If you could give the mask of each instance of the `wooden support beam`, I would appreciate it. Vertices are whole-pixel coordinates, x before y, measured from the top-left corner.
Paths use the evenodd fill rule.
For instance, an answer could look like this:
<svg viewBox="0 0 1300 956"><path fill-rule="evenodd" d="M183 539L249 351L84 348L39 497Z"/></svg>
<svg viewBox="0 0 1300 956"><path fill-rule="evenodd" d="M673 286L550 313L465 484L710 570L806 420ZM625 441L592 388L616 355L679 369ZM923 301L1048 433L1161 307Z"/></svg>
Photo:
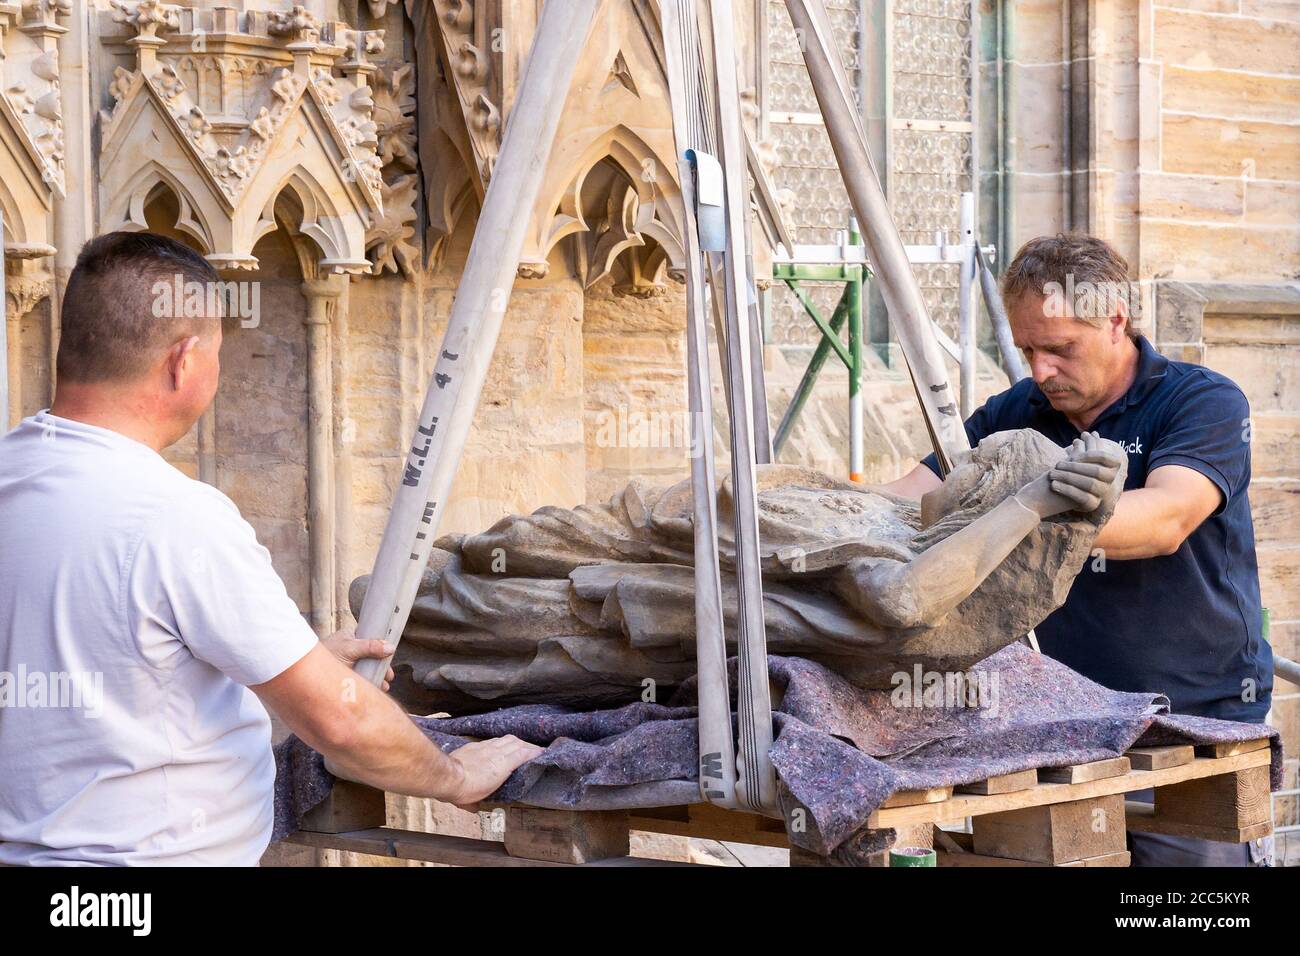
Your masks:
<svg viewBox="0 0 1300 956"><path fill-rule="evenodd" d="M1124 799L1119 795L1105 796L981 816L973 819L973 850L977 854L1056 865L1125 851Z"/></svg>
<svg viewBox="0 0 1300 956"><path fill-rule="evenodd" d="M973 834L961 832L936 831L936 861L938 866L956 867L1127 867L1131 865L1130 853L1126 850L1055 864L1051 864L984 855L973 852Z"/></svg>
<svg viewBox="0 0 1300 956"><path fill-rule="evenodd" d="M1235 830L1269 822L1271 818L1271 803L1269 793L1269 771L1267 767L1259 766L1242 771L1174 784L1156 789L1154 817L1163 822Z"/></svg>
<svg viewBox="0 0 1300 956"><path fill-rule="evenodd" d="M627 856L630 850L628 813L621 811L587 811L553 810L514 806L507 808L504 848L511 857L555 863L582 864L610 858Z"/></svg>
<svg viewBox="0 0 1300 956"><path fill-rule="evenodd" d="M688 806L639 809L629 812L629 826L634 830L782 848L790 846L783 822L766 816L737 810L729 812L711 804L695 804Z"/></svg>
<svg viewBox="0 0 1300 956"><path fill-rule="evenodd" d="M1130 800L1126 804L1126 826L1131 832L1150 833L1230 843L1240 843L1269 836L1273 829L1271 820L1242 827L1224 827L1164 819L1153 805Z"/></svg>
<svg viewBox="0 0 1300 956"><path fill-rule="evenodd" d="M939 867L1121 867L1130 867L1132 858L1128 851L1120 851L1095 857L1055 864L1050 864L988 856L972 853L952 853L940 852L936 854L936 862Z"/></svg>
<svg viewBox="0 0 1300 956"><path fill-rule="evenodd" d="M301 829L305 831L332 834L383 826L386 822L385 792L362 784L338 779L325 800L310 811L304 816Z"/></svg>

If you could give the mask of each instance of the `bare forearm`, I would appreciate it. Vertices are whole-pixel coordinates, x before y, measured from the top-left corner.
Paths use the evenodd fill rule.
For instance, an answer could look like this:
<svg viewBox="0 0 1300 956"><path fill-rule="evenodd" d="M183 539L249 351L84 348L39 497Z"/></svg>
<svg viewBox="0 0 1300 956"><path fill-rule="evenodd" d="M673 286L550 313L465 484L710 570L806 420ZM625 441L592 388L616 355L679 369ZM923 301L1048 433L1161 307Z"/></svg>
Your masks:
<svg viewBox="0 0 1300 956"><path fill-rule="evenodd" d="M361 705L353 732L346 740L322 750L336 775L381 789L417 797L429 797L455 803L464 782L464 770L460 764L446 755L422 733L412 720L390 699L363 681L357 701Z"/></svg>
<svg viewBox="0 0 1300 956"><path fill-rule="evenodd" d="M1181 511L1177 500L1157 489L1141 488L1124 492L1119 496L1113 515L1102 528L1094 542L1094 548L1101 550L1107 559L1122 560L1143 559L1171 554L1179 547L1190 529L1186 528L1187 516Z"/></svg>
<svg viewBox="0 0 1300 956"><path fill-rule="evenodd" d="M273 680L251 688L306 743L324 755L328 765L338 776L401 793L450 800L458 796L464 782L464 765L446 755L428 739L394 701L345 666L321 643L297 663Z"/></svg>
<svg viewBox="0 0 1300 956"><path fill-rule="evenodd" d="M889 483L872 487L877 490L908 498L919 499L926 493L940 486L942 482L940 478L924 464L918 464L904 476Z"/></svg>

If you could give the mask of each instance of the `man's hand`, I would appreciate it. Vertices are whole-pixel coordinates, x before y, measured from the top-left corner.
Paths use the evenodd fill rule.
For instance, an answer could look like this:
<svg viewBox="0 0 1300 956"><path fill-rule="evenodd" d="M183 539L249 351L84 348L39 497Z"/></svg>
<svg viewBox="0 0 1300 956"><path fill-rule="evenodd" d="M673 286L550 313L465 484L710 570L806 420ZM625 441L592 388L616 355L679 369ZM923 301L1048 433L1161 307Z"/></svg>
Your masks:
<svg viewBox="0 0 1300 956"><path fill-rule="evenodd" d="M348 627L340 630L320 641L339 661L349 668L354 668L358 661L369 658L382 659L389 657L395 652L395 647L377 639L365 640L356 640L354 628ZM382 690L388 691L395 676L394 671L389 667L382 685Z"/></svg>
<svg viewBox="0 0 1300 956"><path fill-rule="evenodd" d="M1016 494L1017 500L1044 519L1069 511L1090 513L1103 507L1112 509L1122 490L1118 478L1123 461L1096 433L1089 432L1076 439L1065 461L1060 462L1046 473L1028 484Z"/></svg>
<svg viewBox="0 0 1300 956"><path fill-rule="evenodd" d="M518 767L542 753L544 749L511 735L466 744L448 755L464 771L458 790L444 799L462 808L468 808L487 797L501 786Z"/></svg>
<svg viewBox="0 0 1300 956"><path fill-rule="evenodd" d="M1071 446L1067 460L1058 464L1051 472L1052 491L1074 502L1074 510L1087 513L1100 509L1107 512L1112 510L1122 491L1122 483L1117 480L1123 464L1122 451L1116 450L1110 442L1104 442L1096 432L1085 432Z"/></svg>
<svg viewBox="0 0 1300 956"><path fill-rule="evenodd" d="M434 744L396 703L367 682L361 681L320 642L305 657L271 680L250 689L308 745L323 755L328 770L336 776L393 792L465 805L477 802L496 790L518 766L540 753L542 749L509 736L466 745L449 755Z"/></svg>

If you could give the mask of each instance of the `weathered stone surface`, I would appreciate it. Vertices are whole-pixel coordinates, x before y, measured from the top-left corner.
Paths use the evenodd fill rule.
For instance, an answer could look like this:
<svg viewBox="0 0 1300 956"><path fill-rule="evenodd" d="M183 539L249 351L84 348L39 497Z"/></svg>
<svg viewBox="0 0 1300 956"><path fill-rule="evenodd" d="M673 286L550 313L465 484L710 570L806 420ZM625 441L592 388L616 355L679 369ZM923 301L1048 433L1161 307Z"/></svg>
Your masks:
<svg viewBox="0 0 1300 956"><path fill-rule="evenodd" d="M926 669L963 670L1024 634L1063 602L1106 513L1060 515L1031 529L1004 527L995 508L1067 455L1038 433L1026 430L989 437L946 479L936 520L924 528L914 503L793 466L766 466L759 470L759 528L768 650L823 662L861 687L888 687L891 675L919 663ZM504 519L482 534L441 538L419 592L395 665L400 673L394 692L415 710L467 711L513 703L544 702L593 707L625 703L679 682L695 671L691 484L686 481L665 489L634 482L603 506L553 507ZM735 567L729 477L718 487L719 551L724 570ZM972 573L976 553L1002 548L1010 554L983 580ZM738 615L734 574L723 573L723 606L730 631ZM917 560L926 553L930 577L919 581ZM352 603L357 608L364 593L364 579L353 584Z"/></svg>
<svg viewBox="0 0 1300 956"><path fill-rule="evenodd" d="M1155 9L1153 28L1155 57L1167 63L1202 68L1260 71L1261 64L1268 64L1269 73L1300 74L1300 24L1283 20L1259 20L1246 17L1226 17L1166 9Z"/></svg>

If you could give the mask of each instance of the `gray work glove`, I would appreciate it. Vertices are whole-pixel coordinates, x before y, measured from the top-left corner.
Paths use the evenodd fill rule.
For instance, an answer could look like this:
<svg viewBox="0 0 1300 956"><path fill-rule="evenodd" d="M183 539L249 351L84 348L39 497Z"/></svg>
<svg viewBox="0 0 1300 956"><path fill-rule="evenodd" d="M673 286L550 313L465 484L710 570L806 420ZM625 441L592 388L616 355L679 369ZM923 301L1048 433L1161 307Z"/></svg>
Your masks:
<svg viewBox="0 0 1300 956"><path fill-rule="evenodd" d="M1123 453L1117 444L1100 438L1096 433L1086 432L1072 444L1066 459L1022 488L1015 496L1018 501L1044 519L1069 511L1087 514L1097 511L1104 515L1109 515L1123 489L1124 461Z"/></svg>

